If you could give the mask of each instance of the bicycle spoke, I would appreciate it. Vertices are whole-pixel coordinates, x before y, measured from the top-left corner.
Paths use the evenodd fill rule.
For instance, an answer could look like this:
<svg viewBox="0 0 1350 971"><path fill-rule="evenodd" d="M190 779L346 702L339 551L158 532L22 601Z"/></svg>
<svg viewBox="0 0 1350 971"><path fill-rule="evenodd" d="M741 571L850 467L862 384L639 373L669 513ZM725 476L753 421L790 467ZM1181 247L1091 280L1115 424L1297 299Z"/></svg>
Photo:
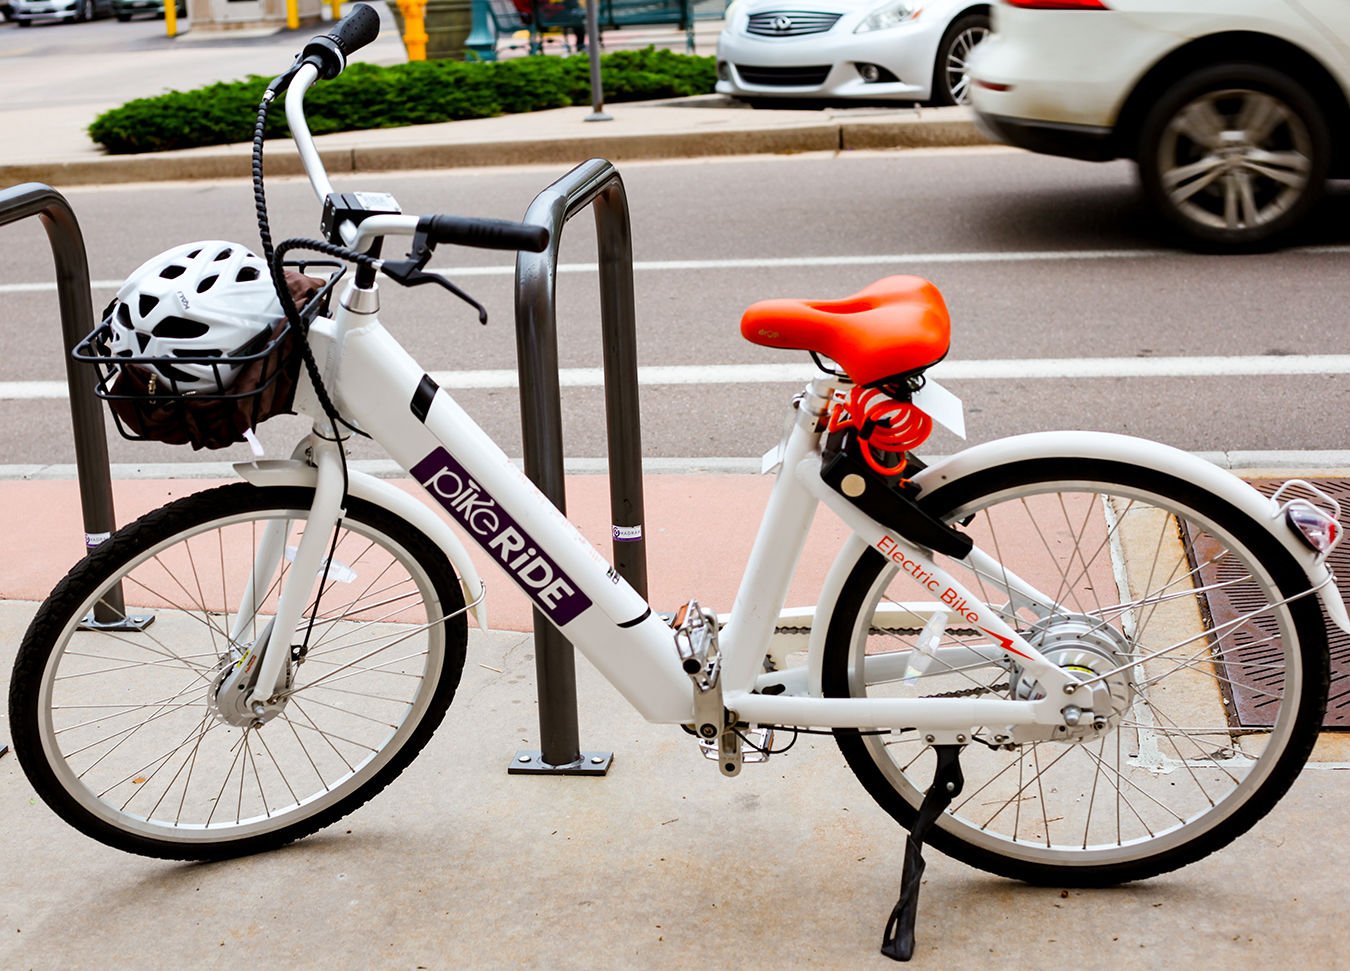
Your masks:
<svg viewBox="0 0 1350 971"><path fill-rule="evenodd" d="M953 562L952 573L1052 661L1071 670L1083 686L1106 685L1112 709L1093 713L1101 725L1013 729L1032 738L1013 746L992 744L998 725L974 725L962 760L967 790L944 814L943 830L981 866L989 859L1018 862L990 868L1011 874L1026 865L1049 881L1057 868L1084 865L1150 869L1153 861L1212 825L1235 832L1247 823L1232 818L1271 771L1270 762L1288 743L1291 721L1303 719L1288 697L1298 663L1289 643L1289 605L1313 590L1283 596L1247 547L1227 537L1244 535L1242 525L1212 524L1164 494L1048 483L1045 488L1002 485L990 474L990 493L948 513L975 540L980 556ZM919 629L877 631L881 609L921 620L926 610L877 579L867 594L850 649L849 685L876 697L1038 698L1042 690L1013 656L989 654L996 646L952 623L933 646L940 649L917 677L907 673L906 654L916 650ZM915 811L925 792L927 752L921 715L905 737L839 739L851 761L866 757ZM1273 727L1230 726L1235 689L1258 704ZM1213 597L1241 604L1238 616L1211 614ZM890 652L884 671L873 675L866 662L879 650ZM834 646L827 644L825 666L828 679Z"/></svg>

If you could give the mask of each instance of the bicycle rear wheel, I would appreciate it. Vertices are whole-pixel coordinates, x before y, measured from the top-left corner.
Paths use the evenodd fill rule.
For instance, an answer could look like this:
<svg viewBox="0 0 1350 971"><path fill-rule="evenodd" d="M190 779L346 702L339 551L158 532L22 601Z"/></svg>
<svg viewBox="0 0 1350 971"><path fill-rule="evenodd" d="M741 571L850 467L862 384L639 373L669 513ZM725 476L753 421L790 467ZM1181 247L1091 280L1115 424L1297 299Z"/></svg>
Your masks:
<svg viewBox="0 0 1350 971"><path fill-rule="evenodd" d="M1106 461L1059 459L1006 464L944 484L923 498L929 510L963 527L984 551L1048 596L1054 609L1014 600L999 591L1000 578L949 560L943 564L1043 653L1082 678L1102 677L1112 695L1109 725L1078 737L1009 742L1007 726L983 725L961 755L966 786L928 837L933 846L971 865L1015 879L1061 885L1101 885L1148 877L1189 863L1233 841L1265 815L1290 786L1315 743L1326 701L1329 674L1325 630L1305 573L1264 526L1210 493L1156 470ZM1029 698L1040 689L950 605L933 653L914 650L921 629L944 605L871 548L858 559L830 620L823 662L823 687L828 696ZM934 770L933 751L916 729L873 736L842 729L835 736L852 769L878 803L903 825L911 825Z"/></svg>
<svg viewBox="0 0 1350 971"><path fill-rule="evenodd" d="M397 777L429 739L452 699L462 671L467 635L464 599L453 569L440 549L414 527L374 505L352 498L332 552L321 597L318 575L310 580L310 602L294 633L284 707L264 722L232 706L228 678L250 663L248 649L266 638L282 582L296 582L289 567L314 494L311 488L260 488L240 483L185 497L120 530L73 569L39 610L19 651L9 699L15 752L38 793L66 821L93 838L127 851L163 858L213 859L270 849L313 832L359 807ZM97 605L106 618L119 586L126 606L117 616L154 618L144 629L80 629ZM258 573L254 596L244 602L249 573Z"/></svg>

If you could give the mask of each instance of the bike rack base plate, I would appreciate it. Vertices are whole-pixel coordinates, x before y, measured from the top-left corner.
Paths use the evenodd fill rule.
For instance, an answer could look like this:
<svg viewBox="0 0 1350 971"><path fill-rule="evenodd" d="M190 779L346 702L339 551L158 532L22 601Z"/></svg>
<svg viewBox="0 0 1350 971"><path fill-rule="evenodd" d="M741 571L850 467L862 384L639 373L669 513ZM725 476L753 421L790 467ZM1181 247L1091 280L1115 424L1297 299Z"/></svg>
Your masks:
<svg viewBox="0 0 1350 971"><path fill-rule="evenodd" d="M508 774L551 775L605 776L613 761L613 752L582 752L578 761L561 765L555 765L544 762L542 752L538 750L520 750L508 766Z"/></svg>

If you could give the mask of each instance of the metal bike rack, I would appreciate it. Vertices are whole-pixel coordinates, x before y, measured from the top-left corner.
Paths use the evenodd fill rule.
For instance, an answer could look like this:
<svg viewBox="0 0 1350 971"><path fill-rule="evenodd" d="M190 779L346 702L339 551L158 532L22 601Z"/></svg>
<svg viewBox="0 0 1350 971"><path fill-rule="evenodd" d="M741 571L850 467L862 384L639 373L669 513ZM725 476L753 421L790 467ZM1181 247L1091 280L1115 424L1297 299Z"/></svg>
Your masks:
<svg viewBox="0 0 1350 971"><path fill-rule="evenodd" d="M0 227L35 215L39 217L48 236L56 269L65 361L73 426L76 462L87 549L97 546L116 528L102 405L94 394L92 380L78 372L70 351L92 330L94 318L88 262L83 237L72 209L60 192L42 183L25 183L0 191ZM127 623L119 585L97 604L93 620L100 626L122 626Z"/></svg>
<svg viewBox="0 0 1350 971"><path fill-rule="evenodd" d="M646 599L647 580L636 347L631 232L626 194L617 169L605 159L589 159L552 184L533 199L522 221L549 229L549 246L543 253L519 253L516 265L516 323L525 473L559 509L565 511L564 476L556 313L556 276L561 227L586 206L594 206L599 255L599 274L614 564L618 573ZM534 616L541 750L518 752L508 771L518 773L604 775L613 754L579 751L573 647L537 608Z"/></svg>

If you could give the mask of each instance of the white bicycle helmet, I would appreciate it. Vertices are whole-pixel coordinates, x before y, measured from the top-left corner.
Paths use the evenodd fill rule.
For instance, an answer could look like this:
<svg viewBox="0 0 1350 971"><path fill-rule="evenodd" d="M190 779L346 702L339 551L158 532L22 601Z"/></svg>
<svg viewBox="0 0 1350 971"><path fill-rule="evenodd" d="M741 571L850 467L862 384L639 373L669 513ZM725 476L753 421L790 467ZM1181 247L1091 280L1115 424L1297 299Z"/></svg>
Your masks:
<svg viewBox="0 0 1350 971"><path fill-rule="evenodd" d="M214 240L185 244L155 256L132 273L122 285L110 310L109 350L114 357L157 358L156 362L140 362L140 366L158 374L174 393L219 393L232 383L242 365L203 363L201 358L226 358L261 350L273 325L284 316L264 261L241 244ZM197 363L168 363L171 358L199 359Z"/></svg>

